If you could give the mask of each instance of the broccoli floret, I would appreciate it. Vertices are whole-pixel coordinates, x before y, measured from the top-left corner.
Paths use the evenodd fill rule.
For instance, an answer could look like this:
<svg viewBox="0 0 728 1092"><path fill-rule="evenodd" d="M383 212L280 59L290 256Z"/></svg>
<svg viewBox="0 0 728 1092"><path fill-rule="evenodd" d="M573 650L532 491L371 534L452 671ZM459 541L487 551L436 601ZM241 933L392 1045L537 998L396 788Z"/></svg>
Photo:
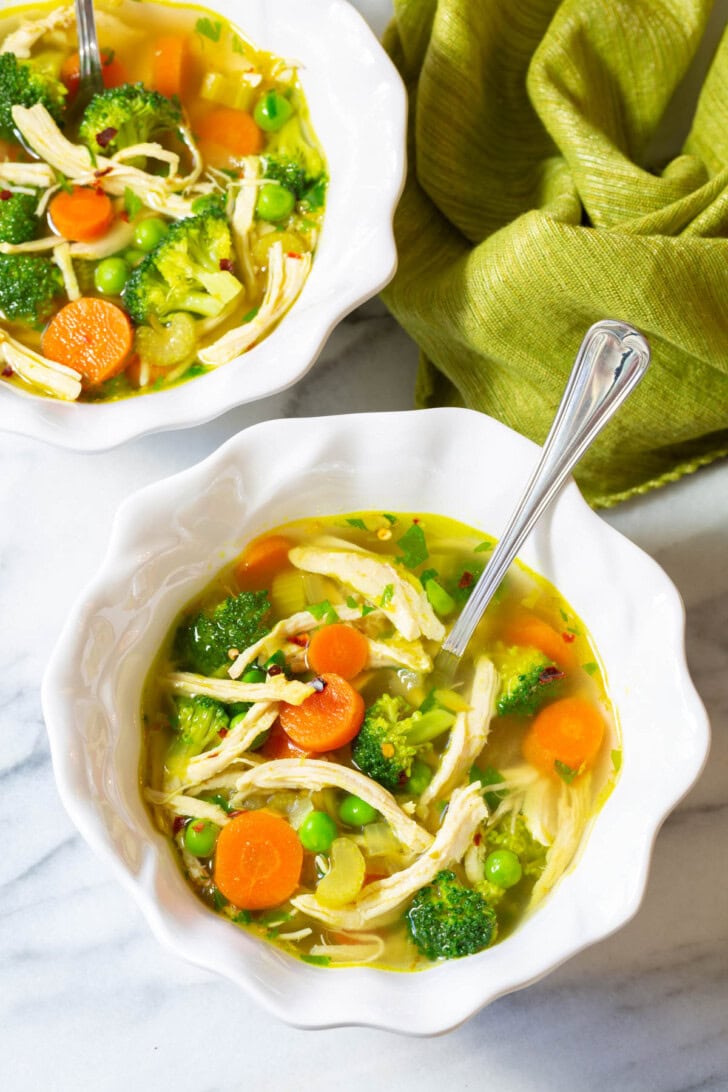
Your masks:
<svg viewBox="0 0 728 1092"><path fill-rule="evenodd" d="M273 160L284 163L298 164L309 184L319 180L324 172L324 164L321 156L317 150L308 140L302 127L302 120L300 114L296 113L276 132L270 134L265 156L269 164Z"/></svg>
<svg viewBox="0 0 728 1092"><path fill-rule="evenodd" d="M451 870L442 870L435 878L432 883L421 889L415 896L406 914L407 928L417 948L430 960L457 958L477 952L487 947L493 941L496 931L496 913L479 892L464 886Z"/></svg>
<svg viewBox="0 0 728 1092"><path fill-rule="evenodd" d="M0 189L0 242L19 244L33 239L37 231L38 219L36 212L39 197L37 193L27 193L15 192L5 189Z"/></svg>
<svg viewBox="0 0 728 1092"><path fill-rule="evenodd" d="M498 715L533 715L545 699L554 695L554 684L564 677L564 673L547 657L541 652L533 648L512 647L497 655L495 659L501 678L501 686L497 702Z"/></svg>
<svg viewBox="0 0 728 1092"><path fill-rule="evenodd" d="M20 254L0 255L0 310L8 320L20 321L36 326L42 324L50 315L56 299L63 291L63 281L59 270L50 259L34 255Z"/></svg>
<svg viewBox="0 0 728 1092"><path fill-rule="evenodd" d="M409 777L417 750L450 728L455 720L455 716L443 709L432 708L412 712L405 699L384 693L367 711L361 728L352 745L352 757L355 764L363 773L392 791L403 788Z"/></svg>
<svg viewBox="0 0 728 1092"><path fill-rule="evenodd" d="M166 755L165 764L168 772L173 776L183 777L189 760L220 740L229 726L229 718L222 704L208 696L196 695L192 697L180 697L176 699L176 711L172 722L177 734Z"/></svg>
<svg viewBox="0 0 728 1092"><path fill-rule="evenodd" d="M491 882L484 877L477 885L477 889L494 908L498 908L499 921L502 926L506 925L510 916L509 907L527 897L543 871L545 866L548 847L537 841L533 836L522 813L514 817L508 814L497 826L484 830L482 844L483 862L494 850L507 849L514 853L519 859L522 871L522 878L516 886L509 888L503 888Z"/></svg>
<svg viewBox="0 0 728 1092"><path fill-rule="evenodd" d="M212 610L203 610L182 623L175 636L174 647L175 654L184 667L201 674L212 676L229 662L228 653L231 648L244 649L258 640L269 631L263 620L270 609L267 591L243 592L236 596L230 596Z"/></svg>
<svg viewBox="0 0 728 1092"><path fill-rule="evenodd" d="M7 139L15 139L15 127L12 115L12 107L17 105L29 108L39 103L45 106L55 121L61 123L65 103L66 89L58 79L37 67L30 61L19 60L13 53L2 53L0 57L0 137Z"/></svg>
<svg viewBox="0 0 728 1092"><path fill-rule="evenodd" d="M175 222L160 243L130 275L124 294L124 302L131 317L138 323L144 323L151 315L162 320L174 312L186 311L201 315L215 317L242 291L242 285L229 270L233 263L233 245L226 217L222 210L213 206L200 213Z"/></svg>
<svg viewBox="0 0 728 1092"><path fill-rule="evenodd" d="M182 113L178 102L159 93L145 88L141 82L107 89L93 96L83 115L79 128L79 137L94 154L102 150L105 155L111 155L126 147L151 141L163 133L178 129L182 123Z"/></svg>
<svg viewBox="0 0 728 1092"><path fill-rule="evenodd" d="M327 180L324 174L319 174L315 176L308 174L305 164L299 159L294 159L283 156L267 156L265 162L264 177L277 182L291 191L297 200L310 209L317 209L323 206L326 192Z"/></svg>

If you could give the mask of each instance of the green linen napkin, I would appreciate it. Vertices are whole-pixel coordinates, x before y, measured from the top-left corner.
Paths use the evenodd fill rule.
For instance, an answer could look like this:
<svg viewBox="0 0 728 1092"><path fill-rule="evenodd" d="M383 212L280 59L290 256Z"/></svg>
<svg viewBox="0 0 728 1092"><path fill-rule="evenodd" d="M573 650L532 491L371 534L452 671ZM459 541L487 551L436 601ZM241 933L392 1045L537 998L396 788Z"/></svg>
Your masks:
<svg viewBox="0 0 728 1092"><path fill-rule="evenodd" d="M584 332L594 321L607 317L630 321L649 338L654 359L646 377L577 470L579 484L592 505L606 506L676 478L728 452L728 31L717 50L694 112L682 82L700 45L712 5L702 0L395 0L395 18L383 38L410 94L409 175L394 224L401 264L383 299L421 348L418 405L465 404L494 416L542 444ZM659 145L670 125L679 126L686 104L693 121L681 154L669 162L659 160Z"/></svg>

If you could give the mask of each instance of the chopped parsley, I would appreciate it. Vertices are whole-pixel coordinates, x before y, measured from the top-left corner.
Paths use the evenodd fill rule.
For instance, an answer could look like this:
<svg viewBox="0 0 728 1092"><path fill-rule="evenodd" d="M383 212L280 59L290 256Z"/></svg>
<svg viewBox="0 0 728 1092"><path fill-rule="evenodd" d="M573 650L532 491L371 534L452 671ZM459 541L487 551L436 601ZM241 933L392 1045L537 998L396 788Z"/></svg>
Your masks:
<svg viewBox="0 0 728 1092"><path fill-rule="evenodd" d="M222 23L219 21L213 21L205 17L197 19L195 26L195 30L201 35L216 43L220 40L222 29Z"/></svg>
<svg viewBox="0 0 728 1092"><path fill-rule="evenodd" d="M385 608L390 604L394 594L394 584L387 584L383 590L380 600L380 607Z"/></svg>
<svg viewBox="0 0 728 1092"><path fill-rule="evenodd" d="M360 530L367 531L368 529L364 521L360 518L347 518L346 523L351 526Z"/></svg>
<svg viewBox="0 0 728 1092"><path fill-rule="evenodd" d="M322 620L328 623L334 622L338 620L338 614L328 599L324 599L318 603L309 605L306 609L318 620Z"/></svg>
<svg viewBox="0 0 728 1092"><path fill-rule="evenodd" d="M571 784L579 773L579 769L575 769L570 767L566 764L557 759L554 762L554 768L563 781L567 784Z"/></svg>
<svg viewBox="0 0 728 1092"><path fill-rule="evenodd" d="M409 568L414 569L428 559L429 555L424 532L419 525L413 523L401 538L397 540L397 544L402 551L402 556L396 559Z"/></svg>

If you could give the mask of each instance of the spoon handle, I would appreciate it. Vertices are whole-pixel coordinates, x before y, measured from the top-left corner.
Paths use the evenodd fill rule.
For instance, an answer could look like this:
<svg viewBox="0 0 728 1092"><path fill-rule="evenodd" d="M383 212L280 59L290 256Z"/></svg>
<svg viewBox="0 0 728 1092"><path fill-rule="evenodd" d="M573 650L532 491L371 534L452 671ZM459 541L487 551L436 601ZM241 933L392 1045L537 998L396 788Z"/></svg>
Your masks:
<svg viewBox="0 0 728 1092"><path fill-rule="evenodd" d="M78 98L87 104L93 94L103 89L100 54L94 14L93 0L75 0L79 54L80 84L79 82Z"/></svg>
<svg viewBox="0 0 728 1092"><path fill-rule="evenodd" d="M457 658L462 656L475 628L508 569L537 520L552 501L570 472L602 429L641 379L650 361L650 350L646 339L634 328L622 322L606 320L593 324L584 338L538 463L500 540L457 621L443 644L441 652Z"/></svg>

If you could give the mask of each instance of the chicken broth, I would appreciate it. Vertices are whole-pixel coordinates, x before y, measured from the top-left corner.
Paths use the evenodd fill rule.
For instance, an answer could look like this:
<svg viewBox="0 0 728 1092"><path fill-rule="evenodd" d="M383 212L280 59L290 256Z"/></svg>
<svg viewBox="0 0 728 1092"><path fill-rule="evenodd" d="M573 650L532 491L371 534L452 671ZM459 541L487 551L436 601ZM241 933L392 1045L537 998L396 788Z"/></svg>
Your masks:
<svg viewBox="0 0 728 1092"><path fill-rule="evenodd" d="M612 786L620 763L617 731L596 652L582 623L552 585L519 563L512 565L448 689L432 688L433 658L482 571L495 542L474 529L439 516L366 512L290 523L254 540L176 620L147 678L143 699L142 790L158 828L169 838L191 887L215 912L306 961L332 967L364 963L389 970L419 970L443 959L473 954L503 939L547 895L574 858L588 822Z"/></svg>
<svg viewBox="0 0 728 1092"><path fill-rule="evenodd" d="M295 63L257 49L236 26L202 7L125 1L96 5L105 90L77 117L72 108L80 80L73 7L39 6L12 9L2 20L0 58L0 360L3 381L15 389L67 400L106 401L172 386L230 362L268 335L295 302L309 273L323 221L327 182L326 163L314 132Z"/></svg>

